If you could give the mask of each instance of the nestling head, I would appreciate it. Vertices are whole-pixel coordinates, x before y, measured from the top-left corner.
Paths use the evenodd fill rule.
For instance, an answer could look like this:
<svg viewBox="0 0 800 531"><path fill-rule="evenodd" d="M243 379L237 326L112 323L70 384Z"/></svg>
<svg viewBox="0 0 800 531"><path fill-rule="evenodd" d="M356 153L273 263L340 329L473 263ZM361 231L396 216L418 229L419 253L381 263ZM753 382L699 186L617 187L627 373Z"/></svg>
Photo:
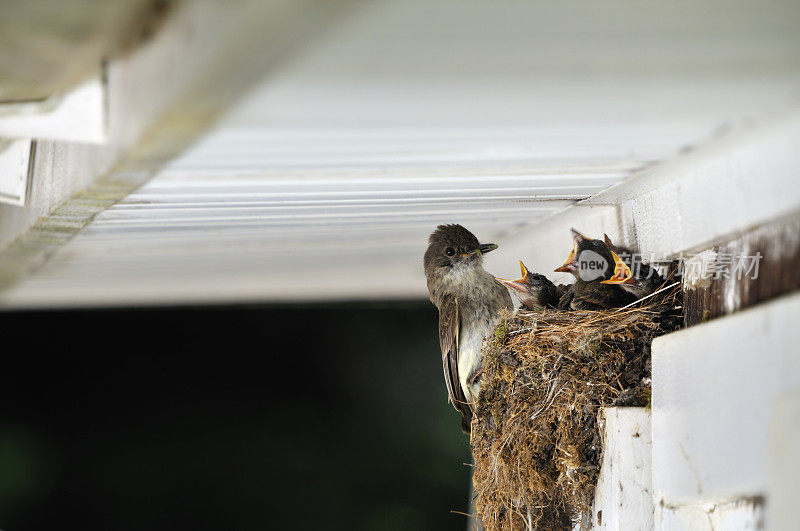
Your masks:
<svg viewBox="0 0 800 531"><path fill-rule="evenodd" d="M548 303L553 304L556 296L555 287L544 275L532 272L520 261L521 278L513 280L497 278L495 279L516 295L523 307L529 310L540 310L546 307Z"/></svg>
<svg viewBox="0 0 800 531"><path fill-rule="evenodd" d="M577 278L585 281L600 280L608 280L617 276L622 276L631 273L608 245L602 240L589 238L572 228L573 248L563 265L554 270L558 272L570 272Z"/></svg>

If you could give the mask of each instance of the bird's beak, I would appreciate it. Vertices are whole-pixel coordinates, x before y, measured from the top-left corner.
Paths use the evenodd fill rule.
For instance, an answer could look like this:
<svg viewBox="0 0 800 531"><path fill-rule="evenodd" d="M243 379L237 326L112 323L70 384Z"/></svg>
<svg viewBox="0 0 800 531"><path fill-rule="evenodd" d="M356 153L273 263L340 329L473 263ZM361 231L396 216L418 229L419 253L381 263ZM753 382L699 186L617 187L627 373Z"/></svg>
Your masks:
<svg viewBox="0 0 800 531"><path fill-rule="evenodd" d="M569 273L577 271L577 266L575 262L577 253L577 242L575 242L573 248L563 265L559 267L554 270L556 272L565 272Z"/></svg>
<svg viewBox="0 0 800 531"><path fill-rule="evenodd" d="M587 239L587 238L575 229L571 227L571 231L573 239L573 248L563 265L553 271L558 272L564 272L571 273L577 271L577 264L576 262L579 243Z"/></svg>
<svg viewBox="0 0 800 531"><path fill-rule="evenodd" d="M575 229L573 228L570 229L572 234L574 243L576 244L584 240L585 240L589 239L587 238Z"/></svg>
<svg viewBox="0 0 800 531"><path fill-rule="evenodd" d="M495 277L497 281L506 286L515 290L522 292L527 292L526 286L528 282L528 270L520 260L520 267L522 275L520 278L513 280L504 279Z"/></svg>
<svg viewBox="0 0 800 531"><path fill-rule="evenodd" d="M472 255L476 254L479 256L484 253L490 252L498 248L498 245L491 243L487 244L481 244L474 250L468 252L461 255L462 258Z"/></svg>
<svg viewBox="0 0 800 531"><path fill-rule="evenodd" d="M625 283L636 284L639 282L633 277L633 274L629 267L621 260L617 254L611 251L615 264L614 274L610 279L602 281L603 284L621 284Z"/></svg>

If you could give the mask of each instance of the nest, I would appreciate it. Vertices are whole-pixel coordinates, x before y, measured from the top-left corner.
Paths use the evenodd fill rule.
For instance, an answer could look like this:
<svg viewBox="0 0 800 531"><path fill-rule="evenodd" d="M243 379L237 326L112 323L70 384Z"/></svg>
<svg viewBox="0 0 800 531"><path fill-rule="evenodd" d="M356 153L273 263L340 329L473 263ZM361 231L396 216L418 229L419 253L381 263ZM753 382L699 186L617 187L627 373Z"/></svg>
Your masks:
<svg viewBox="0 0 800 531"><path fill-rule="evenodd" d="M604 406L650 406L650 345L654 337L676 329L680 326L679 286L646 303L621 310L560 312L554 311L509 313L504 316L492 339L485 343L481 392L472 429L471 442L475 466L473 477L477 515L487 529L570 529L591 506L602 456L602 442L597 416Z"/></svg>

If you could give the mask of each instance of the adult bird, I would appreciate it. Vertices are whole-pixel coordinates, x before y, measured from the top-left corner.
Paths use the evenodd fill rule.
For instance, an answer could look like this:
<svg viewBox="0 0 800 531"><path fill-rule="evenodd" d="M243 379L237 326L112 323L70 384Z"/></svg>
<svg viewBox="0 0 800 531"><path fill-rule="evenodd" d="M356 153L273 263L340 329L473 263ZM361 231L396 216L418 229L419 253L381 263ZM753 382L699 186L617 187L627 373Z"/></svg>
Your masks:
<svg viewBox="0 0 800 531"><path fill-rule="evenodd" d="M508 288L512 292L516 294L522 306L527 310L536 311L548 308L552 309L556 307L560 298L568 287L564 285L555 286L546 276L536 273L532 273L520 260L521 277L513 280L498 278L495 279Z"/></svg>
<svg viewBox="0 0 800 531"><path fill-rule="evenodd" d="M635 301L636 297L616 284L604 282L631 277L630 270L604 241L586 237L576 230L571 228L573 239L573 248L564 264L554 271L572 273L576 280L565 292L559 300L557 307L563 310L596 310L620 307Z"/></svg>
<svg viewBox="0 0 800 531"><path fill-rule="evenodd" d="M497 325L500 309L512 309L512 301L506 289L482 268L482 255L497 248L496 244L481 244L473 234L460 224L439 225L429 238L429 244L424 256L423 262L430 298L439 311L439 335L444 375L450 402L462 415L462 430L469 434L475 404L480 390L479 374L481 367L483 340Z"/></svg>

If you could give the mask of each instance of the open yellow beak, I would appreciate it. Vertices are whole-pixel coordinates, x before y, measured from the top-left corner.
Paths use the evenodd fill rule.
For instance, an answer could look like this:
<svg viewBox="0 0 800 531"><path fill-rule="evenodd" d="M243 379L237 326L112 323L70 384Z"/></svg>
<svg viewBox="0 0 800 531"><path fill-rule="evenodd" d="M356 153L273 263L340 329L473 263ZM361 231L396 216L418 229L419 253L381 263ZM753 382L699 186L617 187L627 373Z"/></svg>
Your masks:
<svg viewBox="0 0 800 531"><path fill-rule="evenodd" d="M520 261L521 277L517 279L513 280L499 278L495 277L497 281L508 287L521 291L526 291L525 287L528 283L528 271L521 260Z"/></svg>
<svg viewBox="0 0 800 531"><path fill-rule="evenodd" d="M556 272L565 272L569 273L577 269L575 262L576 258L577 250L577 242L575 242L572 249L563 265L559 267L554 270Z"/></svg>
<svg viewBox="0 0 800 531"><path fill-rule="evenodd" d="M610 279L602 281L603 284L619 284L636 281L633 278L633 274L629 267L623 262L615 252L611 251L615 264L614 274Z"/></svg>
<svg viewBox="0 0 800 531"><path fill-rule="evenodd" d="M528 271L521 260L520 259L519 264L520 264L521 276L520 278L515 281L519 282L527 282L528 280Z"/></svg>

